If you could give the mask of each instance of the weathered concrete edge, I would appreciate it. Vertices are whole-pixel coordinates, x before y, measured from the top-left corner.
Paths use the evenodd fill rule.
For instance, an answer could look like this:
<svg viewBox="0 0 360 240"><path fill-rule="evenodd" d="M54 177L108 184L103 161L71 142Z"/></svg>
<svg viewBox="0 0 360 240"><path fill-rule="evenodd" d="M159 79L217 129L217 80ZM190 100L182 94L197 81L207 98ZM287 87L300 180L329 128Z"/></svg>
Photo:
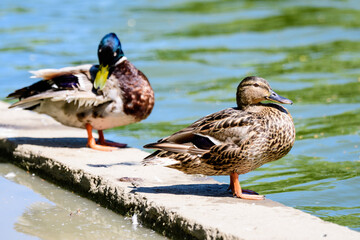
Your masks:
<svg viewBox="0 0 360 240"><path fill-rule="evenodd" d="M101 176L97 176L86 172L80 169L72 169L68 166L60 162L53 159L38 155L36 153L19 151L16 144L7 139L0 139L0 156L7 160L11 163L27 171L34 173L43 178L64 188L75 192L82 196L94 201L102 206L112 210L123 215L132 215L136 213L144 225L156 231L161 234L173 239L242 239L237 236L222 233L219 229L207 228L188 219L184 218L175 212L167 210L165 207L156 205L154 202L148 202L146 197L141 196L136 193L126 193L121 187L108 184L108 181Z"/></svg>

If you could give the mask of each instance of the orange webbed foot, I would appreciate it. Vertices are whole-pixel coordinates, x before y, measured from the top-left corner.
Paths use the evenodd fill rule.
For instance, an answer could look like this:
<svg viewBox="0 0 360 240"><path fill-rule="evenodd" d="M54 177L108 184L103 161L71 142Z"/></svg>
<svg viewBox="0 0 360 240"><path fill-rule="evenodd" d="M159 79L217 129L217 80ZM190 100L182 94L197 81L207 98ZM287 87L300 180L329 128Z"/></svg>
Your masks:
<svg viewBox="0 0 360 240"><path fill-rule="evenodd" d="M112 151L118 149L115 147L110 146L102 145L97 144L93 136L92 135L92 126L90 124L86 124L86 128L88 135L88 139L87 146L95 150L104 151ZM103 139L103 134L102 137Z"/></svg>
<svg viewBox="0 0 360 240"><path fill-rule="evenodd" d="M96 144L95 140L93 137L92 139L88 139L88 141L87 146L95 150L104 151L112 151L118 149L115 147L107 146Z"/></svg>
<svg viewBox="0 0 360 240"><path fill-rule="evenodd" d="M230 176L230 185L228 189L231 189L233 196L235 196L239 198L250 200L264 200L265 198L265 196L261 195L257 195L259 194L254 191L250 190L242 190L238 179L238 174L236 173L231 173ZM245 191L246 193L246 194L244 193Z"/></svg>
<svg viewBox="0 0 360 240"><path fill-rule="evenodd" d="M97 141L97 144L105 146L110 146L116 148L126 148L127 146L127 144L113 142L109 142L105 141L103 142Z"/></svg>
<svg viewBox="0 0 360 240"><path fill-rule="evenodd" d="M99 139L98 139L97 143L104 146L109 146L117 148L123 148L127 147L127 144L112 142L107 142L104 137L103 131L102 130L98 130L99 135Z"/></svg>
<svg viewBox="0 0 360 240"><path fill-rule="evenodd" d="M234 195L235 196L239 198L250 200L264 200L265 198L265 196L263 195L255 195L251 194L237 193L233 193Z"/></svg>

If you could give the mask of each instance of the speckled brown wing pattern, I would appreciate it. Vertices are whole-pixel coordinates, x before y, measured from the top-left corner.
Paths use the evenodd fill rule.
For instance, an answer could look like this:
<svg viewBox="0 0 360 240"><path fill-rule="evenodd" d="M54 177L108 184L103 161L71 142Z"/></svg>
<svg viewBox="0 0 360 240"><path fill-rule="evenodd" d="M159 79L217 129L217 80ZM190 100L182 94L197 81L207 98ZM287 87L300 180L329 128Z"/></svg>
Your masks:
<svg viewBox="0 0 360 240"><path fill-rule="evenodd" d="M287 114L271 107L267 107L258 112L247 112L245 117L241 118L240 122L244 122L245 124L235 127L223 129L221 134L224 144L213 146L208 153L201 155L202 161L213 166L213 168L218 170L217 174L229 174L235 172L242 174L255 169L268 162L279 159L287 154L290 150L294 142L295 137L295 133L291 117Z"/></svg>
<svg viewBox="0 0 360 240"><path fill-rule="evenodd" d="M286 155L291 148L294 142L295 136L294 126L291 117L285 109L280 106L275 104L260 104L260 105L249 107L246 111L235 108L229 108L207 116L197 121L188 127L166 138L162 139L159 143L166 142L172 142L180 144L188 144L198 148L197 142L191 136L200 136L204 138L209 138L213 143L213 145L204 149L202 154L195 154L172 151L159 151L152 155L151 159L155 157L161 158L165 157L177 160L178 163L167 166L191 174L218 175L226 175L235 172L242 174L250 171L268 162L276 160ZM181 141L185 139L189 142ZM187 136L182 138L178 136Z"/></svg>
<svg viewBox="0 0 360 240"><path fill-rule="evenodd" d="M180 144L189 139L184 139L179 137L188 134L192 134L190 135L196 134L209 136L217 138L221 141L225 136L218 135L218 133L226 128L236 127L245 125L248 123L244 120L244 116L239 116L242 114L235 108L228 108L223 110L206 116L198 120L189 126L167 137L158 141L161 142L169 141L171 142L180 143Z"/></svg>
<svg viewBox="0 0 360 240"><path fill-rule="evenodd" d="M245 166L246 162L241 163L246 157L245 151L247 150L246 143L250 140L253 135L250 131L256 131L256 126L254 126L253 115L239 110L235 108L229 108L224 110L207 116L199 120L187 128L179 132L190 131L194 134L198 134L202 136L210 137L216 145L214 145L208 149L202 155L198 155L183 153L160 152L158 157L165 157L172 158L179 161L179 163L168 166L169 167L177 169L189 174L193 174L200 173L206 175L224 175L235 170L234 166L241 164L243 165L242 167L248 168L251 166ZM167 140L171 141L172 137Z"/></svg>

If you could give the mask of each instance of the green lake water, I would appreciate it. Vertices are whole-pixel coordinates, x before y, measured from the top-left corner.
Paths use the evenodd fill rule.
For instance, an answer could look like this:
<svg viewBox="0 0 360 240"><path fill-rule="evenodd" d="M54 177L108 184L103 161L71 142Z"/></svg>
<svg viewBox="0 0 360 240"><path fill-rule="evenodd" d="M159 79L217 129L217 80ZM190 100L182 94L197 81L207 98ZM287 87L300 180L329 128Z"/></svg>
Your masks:
<svg viewBox="0 0 360 240"><path fill-rule="evenodd" d="M196 1L185 0L165 1L138 0L134 1L43 1L37 0L26 2L3 0L0 10L0 42L1 82L0 95L3 100L9 92L33 82L28 71L43 68L57 68L97 62L96 50L100 39L108 32L115 32L121 40L125 56L147 75L156 93L155 107L149 118L138 124L107 130L105 136L113 141L126 142L131 146L140 148L145 144L166 136L188 125L199 118L227 107L235 106L235 93L237 85L245 76L254 75L266 78L277 93L292 100L294 104L287 107L293 116L296 128L297 138L292 151L281 160L267 164L250 173L240 176L242 186L264 194L269 198L355 230L360 232L360 21L360 5L357 0L289 1L266 0L244 1L230 0ZM228 176L214 177L221 182L229 182Z"/></svg>

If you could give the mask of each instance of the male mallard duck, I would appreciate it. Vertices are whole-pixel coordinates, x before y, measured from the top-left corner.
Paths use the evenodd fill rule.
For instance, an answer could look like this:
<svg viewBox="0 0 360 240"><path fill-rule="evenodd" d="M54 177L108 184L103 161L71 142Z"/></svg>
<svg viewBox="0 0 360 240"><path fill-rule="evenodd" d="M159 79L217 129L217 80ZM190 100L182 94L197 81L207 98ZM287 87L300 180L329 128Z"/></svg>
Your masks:
<svg viewBox="0 0 360 240"><path fill-rule="evenodd" d="M19 101L9 107L20 107L40 113L44 113L52 117L64 125L81 128L86 128L88 135L88 146L94 149L106 151L110 151L119 147L125 147L126 144L113 143L106 142L104 138L103 131L105 129L126 125L140 121L146 118L151 112L154 105L154 93L146 76L127 60L122 50L120 41L115 33L109 33L103 37L99 45L98 50L99 65L85 65L55 69L43 69L31 72L34 76L43 79L27 87L17 90L7 96L10 98L19 98ZM98 130L99 138L98 145L92 135L92 129Z"/></svg>
<svg viewBox="0 0 360 240"><path fill-rule="evenodd" d="M285 104L292 104L292 101L276 94L265 79L259 77L251 76L242 80L237 89L236 99L237 107L225 109L202 118L185 128L155 143L148 144L143 147L148 148L160 149L144 159L145 165L160 162L168 167L176 169L188 174L219 175L230 175L230 188L235 196L245 199L259 200L265 197L261 195L244 194L240 186L238 175L249 172L268 162L278 160L287 154L293 146L295 138L295 129L291 115L285 108L277 104L260 102L267 100ZM255 192L248 190L249 194ZM161 159L166 158L172 160Z"/></svg>

